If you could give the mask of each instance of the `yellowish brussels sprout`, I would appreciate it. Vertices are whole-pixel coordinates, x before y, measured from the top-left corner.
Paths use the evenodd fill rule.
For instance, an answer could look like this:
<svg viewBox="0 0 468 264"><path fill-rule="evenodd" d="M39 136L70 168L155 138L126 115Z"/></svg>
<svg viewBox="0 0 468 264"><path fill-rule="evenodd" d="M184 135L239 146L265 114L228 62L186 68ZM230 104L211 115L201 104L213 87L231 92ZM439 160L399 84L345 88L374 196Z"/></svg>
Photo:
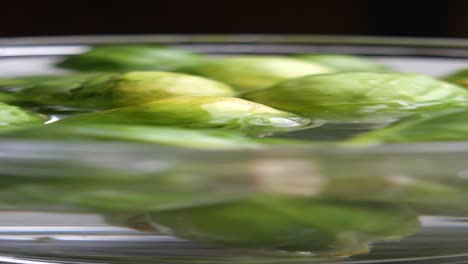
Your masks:
<svg viewBox="0 0 468 264"><path fill-rule="evenodd" d="M303 128L309 124L309 120L290 113L282 111L263 105L238 98L230 97L202 96L191 96L189 97L176 97L144 103L136 105L74 116L64 120L61 122L84 122L123 124L138 124L172 126L194 128L223 128L239 130L255 134L294 130Z"/></svg>
<svg viewBox="0 0 468 264"><path fill-rule="evenodd" d="M203 95L204 96L233 96L235 93L229 86L219 82L201 77L179 73L151 71L153 72L131 72L115 75L103 75L85 82L81 88L72 90L71 103L78 106L87 105L90 107L98 106L105 107L114 107L132 105L171 97Z"/></svg>

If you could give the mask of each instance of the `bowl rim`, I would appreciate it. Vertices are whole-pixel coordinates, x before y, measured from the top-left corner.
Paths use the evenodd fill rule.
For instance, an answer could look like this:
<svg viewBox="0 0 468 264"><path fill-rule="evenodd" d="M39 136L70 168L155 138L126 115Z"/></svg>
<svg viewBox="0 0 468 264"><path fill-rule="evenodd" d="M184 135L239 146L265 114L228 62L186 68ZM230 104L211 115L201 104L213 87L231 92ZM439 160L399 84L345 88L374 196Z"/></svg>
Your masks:
<svg viewBox="0 0 468 264"><path fill-rule="evenodd" d="M455 47L468 48L468 39L460 38L417 37L379 36L351 35L329 35L295 34L190 34L123 34L121 35L74 35L52 36L14 37L0 37L0 46L11 45L71 44L82 44L117 43L153 43L151 42L168 43L284 43L331 44L381 45L390 46L414 46L437 47Z"/></svg>
<svg viewBox="0 0 468 264"><path fill-rule="evenodd" d="M137 35L80 35L60 36L14 37L0 38L0 57L67 55L83 52L89 45L120 44L167 44L185 47L195 46L199 48L213 51L215 47L219 48L216 53L227 53L245 51L250 51L254 53L291 53L324 52L345 53L366 55L395 56L437 57L450 58L468 58L468 39L452 38L404 37L346 35L306 35L242 34L144 34ZM263 46L263 49L253 49L259 46Z"/></svg>

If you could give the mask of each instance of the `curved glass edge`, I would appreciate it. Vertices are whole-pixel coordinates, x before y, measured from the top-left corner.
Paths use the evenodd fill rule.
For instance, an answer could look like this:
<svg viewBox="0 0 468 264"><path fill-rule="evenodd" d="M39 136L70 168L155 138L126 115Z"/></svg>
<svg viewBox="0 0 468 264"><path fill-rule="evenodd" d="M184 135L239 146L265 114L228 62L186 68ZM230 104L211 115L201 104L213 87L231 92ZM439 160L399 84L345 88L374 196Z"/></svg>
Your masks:
<svg viewBox="0 0 468 264"><path fill-rule="evenodd" d="M397 46L415 46L438 47L468 47L468 40L460 38L439 38L417 37L396 37L376 36L354 35L310 35L290 34L286 35L274 34L173 34L138 34L136 35L103 35L85 36L81 35L59 36L25 37L0 38L0 45L33 45L56 44L87 44L110 43L135 43L140 42L177 43L200 43L204 42L215 43L285 43L328 44L378 45Z"/></svg>
<svg viewBox="0 0 468 264"><path fill-rule="evenodd" d="M254 34L218 35L188 35L160 34L158 35L108 35L86 36L55 36L33 37L0 38L0 57L63 55L67 55L79 53L86 50L87 45L130 43L150 43L180 46L188 48L195 47L200 50L221 53L237 53L242 52L265 53L278 53L332 52L371 55L396 56L417 56L463 58L468 58L468 41L464 39L434 38L383 37L363 36L317 35L276 35Z"/></svg>

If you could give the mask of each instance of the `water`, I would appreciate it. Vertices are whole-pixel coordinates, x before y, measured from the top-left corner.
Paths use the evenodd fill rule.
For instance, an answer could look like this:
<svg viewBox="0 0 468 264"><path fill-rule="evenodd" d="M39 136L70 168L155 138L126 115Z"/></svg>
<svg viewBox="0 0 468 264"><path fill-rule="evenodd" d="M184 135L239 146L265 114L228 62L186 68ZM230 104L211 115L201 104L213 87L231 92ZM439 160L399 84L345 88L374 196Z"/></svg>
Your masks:
<svg viewBox="0 0 468 264"><path fill-rule="evenodd" d="M336 141L345 140L357 135L363 133L374 130L386 125L384 124L362 123L360 122L323 122L323 124L311 127L307 129L294 131L282 134L276 134L275 137L282 138L303 140L318 141Z"/></svg>

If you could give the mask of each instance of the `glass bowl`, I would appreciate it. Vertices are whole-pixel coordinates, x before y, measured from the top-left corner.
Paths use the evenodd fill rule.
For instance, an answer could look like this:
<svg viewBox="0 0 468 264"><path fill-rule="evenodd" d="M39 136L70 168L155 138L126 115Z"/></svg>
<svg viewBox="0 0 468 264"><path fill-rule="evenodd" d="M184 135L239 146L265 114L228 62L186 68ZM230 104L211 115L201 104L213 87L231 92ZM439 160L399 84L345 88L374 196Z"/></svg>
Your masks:
<svg viewBox="0 0 468 264"><path fill-rule="evenodd" d="M468 197L463 192L468 186L468 142L445 142L414 144L390 144L370 147L286 146L255 150L219 151L198 150L147 144L8 140L2 139L0 145L0 262L9 263L331 263L468 263ZM327 36L262 36L258 35L224 36L166 36L59 37L0 39L0 77L67 72L52 66L63 56L83 52L93 44L144 43L165 44L202 51L215 55L246 54L288 54L314 52L344 53L370 56L399 70L440 76L468 65L468 42L461 40L381 38ZM199 223L180 237L171 236L168 226L194 223ZM219 242L237 234L251 238L234 245ZM209 232L210 238L195 243L189 239L196 232ZM242 203L238 212L238 201L254 201L255 205ZM266 205L272 213L261 213ZM218 213L226 209L229 214ZM258 215L267 217L259 221Z"/></svg>

